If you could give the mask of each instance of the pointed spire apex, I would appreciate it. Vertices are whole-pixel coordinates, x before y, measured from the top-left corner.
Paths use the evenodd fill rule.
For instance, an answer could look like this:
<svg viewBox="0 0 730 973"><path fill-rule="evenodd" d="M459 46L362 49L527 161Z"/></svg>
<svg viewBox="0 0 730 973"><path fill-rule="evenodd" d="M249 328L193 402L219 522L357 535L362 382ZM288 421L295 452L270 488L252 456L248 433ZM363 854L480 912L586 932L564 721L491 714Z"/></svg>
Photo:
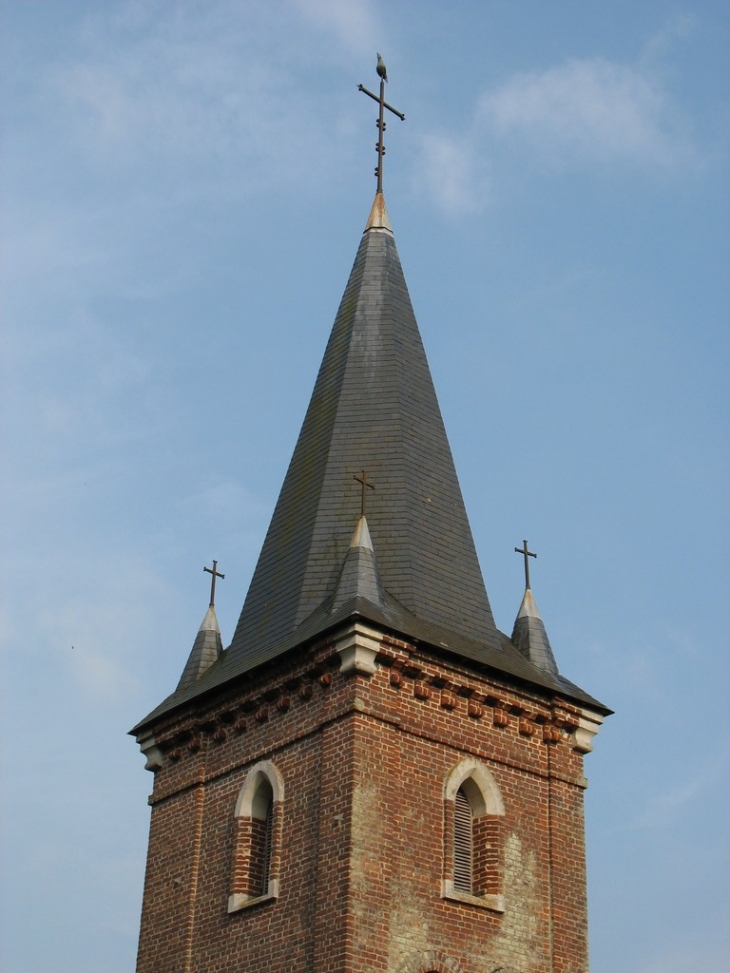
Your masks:
<svg viewBox="0 0 730 973"><path fill-rule="evenodd" d="M357 524L350 543L349 550L356 548L363 548L374 552L373 546L366 518L364 513L360 518Z"/></svg>
<svg viewBox="0 0 730 973"><path fill-rule="evenodd" d="M371 537L366 517L362 515L359 520L352 537L335 590L330 610L333 613L349 601L356 599L364 599L380 608L384 605L385 600Z"/></svg>
<svg viewBox="0 0 730 973"><path fill-rule="evenodd" d="M558 670L544 624L542 620L529 584L529 573L527 586L515 622L512 635L512 642L525 658L538 668L556 675ZM525 553L527 550L527 543L525 542ZM527 565L527 553L525 559Z"/></svg>
<svg viewBox="0 0 730 973"><path fill-rule="evenodd" d="M226 576L217 570L217 561L213 559L213 568L204 567L203 571L211 574L211 586L209 607L199 629L191 651L177 687L177 691L185 688L197 681L204 672L219 658L223 650L221 634L214 606L216 581L217 577L222 579Z"/></svg>
<svg viewBox="0 0 730 973"><path fill-rule="evenodd" d="M392 233L392 229L389 218L383 193L377 192L373 203L365 229L366 232L372 229L383 229Z"/></svg>
<svg viewBox="0 0 730 973"><path fill-rule="evenodd" d="M210 666L218 660L223 650L221 634L214 606L211 603L204 617L177 687L177 691L184 689L196 682Z"/></svg>
<svg viewBox="0 0 730 973"><path fill-rule="evenodd" d="M514 552L524 555L525 591L512 633L512 642L525 658L538 668L556 675L558 670L545 627L538 610L530 585L529 557L537 558L537 554L529 550L528 542L525 538L522 549L515 547Z"/></svg>

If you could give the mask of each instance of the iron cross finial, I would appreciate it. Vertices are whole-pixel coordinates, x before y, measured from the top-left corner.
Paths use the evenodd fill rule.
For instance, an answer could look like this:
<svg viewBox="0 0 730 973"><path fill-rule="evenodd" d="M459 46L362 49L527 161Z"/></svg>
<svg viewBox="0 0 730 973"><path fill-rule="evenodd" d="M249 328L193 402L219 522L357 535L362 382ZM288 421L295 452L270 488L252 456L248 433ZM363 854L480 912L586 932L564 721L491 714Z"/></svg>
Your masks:
<svg viewBox="0 0 730 973"><path fill-rule="evenodd" d="M536 558L537 554L529 551L527 540L523 540L523 548L514 548L515 552L523 554L524 558L525 576L525 585L526 589L530 589L529 563L528 558L531 557Z"/></svg>
<svg viewBox="0 0 730 973"><path fill-rule="evenodd" d="M378 52L376 72L380 78L380 85L379 96L366 89L362 84L358 84L358 90L364 93L379 103L379 115L377 123L379 134L376 150L378 157L378 164L375 169L375 173L377 180L377 191L382 194L383 188L383 157L385 153L384 136L386 125L384 118L384 110L387 109L403 121L406 116L384 101L385 84L388 80L386 65Z"/></svg>
<svg viewBox="0 0 730 973"><path fill-rule="evenodd" d="M226 575L217 571L217 561L213 560L213 568L203 567L204 572L210 573L212 577L211 582L210 607L214 606L216 579L219 578L224 579Z"/></svg>
<svg viewBox="0 0 730 973"><path fill-rule="evenodd" d="M367 481L367 474L365 470L363 470L361 476L355 475L352 478L361 484L361 517L364 517L366 513L366 489L375 490L375 485Z"/></svg>

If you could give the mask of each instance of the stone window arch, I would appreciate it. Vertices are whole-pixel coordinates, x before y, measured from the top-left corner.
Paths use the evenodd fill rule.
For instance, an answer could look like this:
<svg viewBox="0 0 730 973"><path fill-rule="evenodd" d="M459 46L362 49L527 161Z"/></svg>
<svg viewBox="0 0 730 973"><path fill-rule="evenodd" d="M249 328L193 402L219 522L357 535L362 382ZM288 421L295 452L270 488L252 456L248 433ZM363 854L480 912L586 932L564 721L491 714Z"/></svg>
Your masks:
<svg viewBox="0 0 730 973"><path fill-rule="evenodd" d="M447 774L444 786L444 847L442 897L471 903L500 912L504 911L504 900L502 886L503 864L503 830L504 806L500 790L492 774L483 763L472 757L466 757Z"/></svg>
<svg viewBox="0 0 730 973"><path fill-rule="evenodd" d="M238 794L234 814L234 846L232 876L232 891L228 901L228 912L235 912L252 904L278 898L284 791L283 779L277 767L271 761L261 761L250 769Z"/></svg>
<svg viewBox="0 0 730 973"><path fill-rule="evenodd" d="M448 956L440 950L417 951L408 955L397 968L397 973L464 973L464 968L458 960Z"/></svg>

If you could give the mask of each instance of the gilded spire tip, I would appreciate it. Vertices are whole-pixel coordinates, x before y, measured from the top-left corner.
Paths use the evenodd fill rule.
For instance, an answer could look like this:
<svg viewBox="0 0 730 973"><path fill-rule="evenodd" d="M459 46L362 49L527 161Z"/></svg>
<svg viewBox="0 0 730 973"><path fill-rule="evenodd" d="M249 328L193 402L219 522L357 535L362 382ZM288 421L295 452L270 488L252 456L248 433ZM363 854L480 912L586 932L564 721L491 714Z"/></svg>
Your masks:
<svg viewBox="0 0 730 973"><path fill-rule="evenodd" d="M383 193L379 190L376 194L365 229L365 232L372 229L383 229L392 233L392 228L390 222Z"/></svg>

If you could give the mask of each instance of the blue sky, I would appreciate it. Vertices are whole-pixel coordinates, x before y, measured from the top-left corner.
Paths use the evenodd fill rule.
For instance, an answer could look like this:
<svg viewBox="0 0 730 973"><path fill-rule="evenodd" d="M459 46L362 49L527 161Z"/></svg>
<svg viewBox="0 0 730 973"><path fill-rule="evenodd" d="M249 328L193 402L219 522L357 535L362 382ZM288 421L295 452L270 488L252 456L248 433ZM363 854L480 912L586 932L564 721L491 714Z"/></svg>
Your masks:
<svg viewBox="0 0 730 973"><path fill-rule="evenodd" d="M215 557L225 575L216 602L225 642L231 637L374 193L375 106L355 86L376 87L375 50L389 65L388 99L408 117L388 122L385 188L391 220L437 388L496 621L509 632L522 595L522 560L512 551L526 536L539 557L531 567L534 591L562 672L615 709L585 763L592 973L724 973L730 952L728 832L728 420L730 9L725 2L425 2L346 0L84 2L27 0L4 5L3 318L5 322L3 400L3 897L0 957L6 973L123 973L135 964L152 780L127 730L174 688L207 605L208 577L201 569Z"/></svg>

